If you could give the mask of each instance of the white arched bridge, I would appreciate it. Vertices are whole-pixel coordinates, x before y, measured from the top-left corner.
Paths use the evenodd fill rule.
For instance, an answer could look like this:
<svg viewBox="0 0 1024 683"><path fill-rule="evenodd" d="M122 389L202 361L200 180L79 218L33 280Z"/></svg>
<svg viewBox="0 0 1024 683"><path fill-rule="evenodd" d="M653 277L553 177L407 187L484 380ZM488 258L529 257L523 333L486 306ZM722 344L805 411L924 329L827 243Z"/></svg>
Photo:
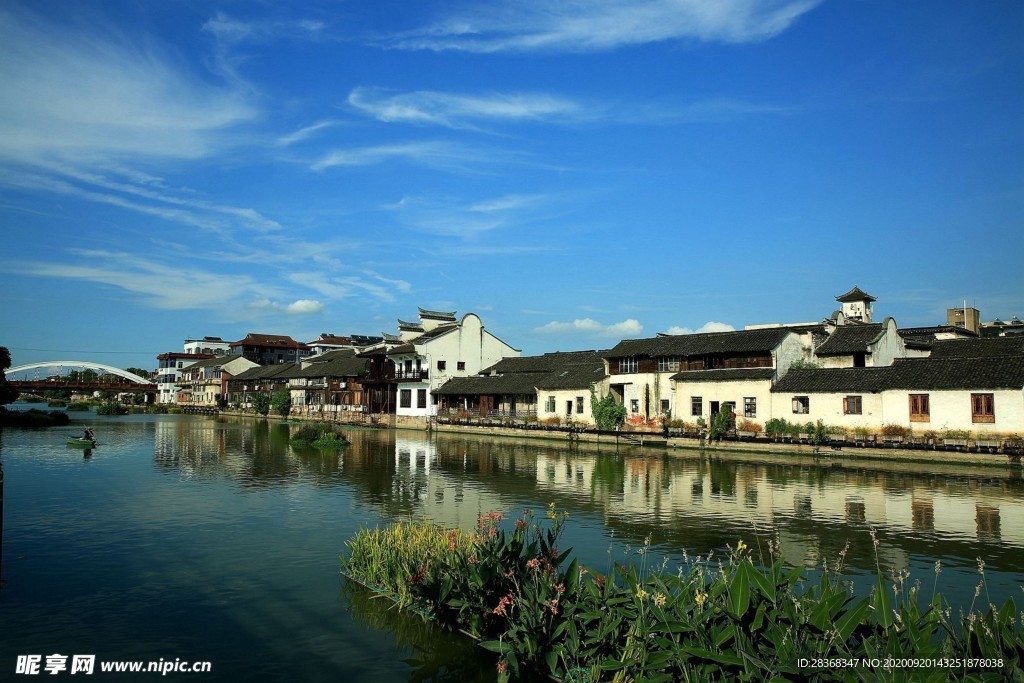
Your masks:
<svg viewBox="0 0 1024 683"><path fill-rule="evenodd" d="M30 391L40 391L65 389L81 391L88 390L140 391L152 394L156 392L156 385L148 379L122 369L107 365L85 361L69 360L56 360L17 366L7 369L5 374L9 384L21 390ZM93 371L71 373L76 370Z"/></svg>

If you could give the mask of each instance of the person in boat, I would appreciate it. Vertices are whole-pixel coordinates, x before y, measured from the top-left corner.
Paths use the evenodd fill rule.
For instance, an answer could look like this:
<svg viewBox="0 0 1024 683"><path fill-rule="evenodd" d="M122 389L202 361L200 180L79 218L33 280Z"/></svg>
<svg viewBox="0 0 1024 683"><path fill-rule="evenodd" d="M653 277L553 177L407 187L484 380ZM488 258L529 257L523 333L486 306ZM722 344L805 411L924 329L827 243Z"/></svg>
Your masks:
<svg viewBox="0 0 1024 683"><path fill-rule="evenodd" d="M82 438L85 440L94 441L95 439L94 434L92 429L87 426L84 430L84 434Z"/></svg>

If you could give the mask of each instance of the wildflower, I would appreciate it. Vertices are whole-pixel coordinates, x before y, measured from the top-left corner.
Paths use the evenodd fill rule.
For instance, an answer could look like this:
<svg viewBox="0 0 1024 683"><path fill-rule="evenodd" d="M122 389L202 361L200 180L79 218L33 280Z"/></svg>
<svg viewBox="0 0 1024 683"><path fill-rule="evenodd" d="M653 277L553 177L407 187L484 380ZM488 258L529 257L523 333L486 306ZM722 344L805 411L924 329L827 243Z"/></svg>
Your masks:
<svg viewBox="0 0 1024 683"><path fill-rule="evenodd" d="M555 504L554 502L551 502L548 507L547 516L548 518L553 520L556 519Z"/></svg>
<svg viewBox="0 0 1024 683"><path fill-rule="evenodd" d="M516 520L515 525L517 531L524 531L527 529L528 525L527 521L522 518Z"/></svg>
<svg viewBox="0 0 1024 683"><path fill-rule="evenodd" d="M507 613L507 608L512 606L515 603L511 593L501 598L501 599L496 607L492 610L492 614L496 615L505 616Z"/></svg>
<svg viewBox="0 0 1024 683"><path fill-rule="evenodd" d="M647 591L642 588L638 588L636 595L638 599L642 600L648 595Z"/></svg>
<svg viewBox="0 0 1024 683"><path fill-rule="evenodd" d="M706 602L708 598L708 594L703 592L697 592L694 597L695 602L698 606L702 606Z"/></svg>
<svg viewBox="0 0 1024 683"><path fill-rule="evenodd" d="M502 676L506 674L508 667L507 663L503 660L498 661L496 666L498 674Z"/></svg>
<svg viewBox="0 0 1024 683"><path fill-rule="evenodd" d="M530 569L535 570L539 568L540 562L538 558L533 558L527 562L527 567Z"/></svg>
<svg viewBox="0 0 1024 683"><path fill-rule="evenodd" d="M653 600L655 604L659 607L665 606L667 600L665 595L660 592L655 595Z"/></svg>
<svg viewBox="0 0 1024 683"><path fill-rule="evenodd" d="M935 563L935 574L937 575L941 574L942 570L941 565L941 561L937 560Z"/></svg>
<svg viewBox="0 0 1024 683"><path fill-rule="evenodd" d="M739 540L736 548L737 552L741 552L747 548L748 546L742 540Z"/></svg>
<svg viewBox="0 0 1024 683"><path fill-rule="evenodd" d="M976 558L979 574L984 575L985 563L981 557Z"/></svg>
<svg viewBox="0 0 1024 683"><path fill-rule="evenodd" d="M550 603L549 609L553 615L558 615L558 607L559 599L555 598Z"/></svg>
<svg viewBox="0 0 1024 683"><path fill-rule="evenodd" d="M562 584L555 584L554 589L559 595L563 594L565 590L565 586Z"/></svg>

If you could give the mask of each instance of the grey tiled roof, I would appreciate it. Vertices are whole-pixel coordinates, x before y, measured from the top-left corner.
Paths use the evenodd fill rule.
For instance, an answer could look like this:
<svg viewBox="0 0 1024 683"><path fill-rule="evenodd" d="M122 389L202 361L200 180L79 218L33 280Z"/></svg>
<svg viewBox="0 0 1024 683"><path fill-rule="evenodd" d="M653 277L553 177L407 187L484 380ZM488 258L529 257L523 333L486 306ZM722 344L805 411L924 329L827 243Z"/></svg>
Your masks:
<svg viewBox="0 0 1024 683"><path fill-rule="evenodd" d="M948 357L986 357L1010 355L1024 356L1024 336L1009 336L1007 337L996 337L944 340L937 340L932 343L931 358Z"/></svg>
<svg viewBox="0 0 1024 683"><path fill-rule="evenodd" d="M868 392L888 390L965 390L1024 389L1024 356L997 356L980 358L962 357L906 359L897 359L892 366L873 368L803 369L792 370L778 381L772 391L789 393L800 392L810 393L855 391Z"/></svg>
<svg viewBox="0 0 1024 683"><path fill-rule="evenodd" d="M541 389L588 389L593 384L600 381L604 376L604 366L602 362L597 365L572 365L563 370L556 370L544 376L536 382L536 386Z"/></svg>
<svg viewBox="0 0 1024 683"><path fill-rule="evenodd" d="M876 298L866 293L857 286L855 285L850 291L842 295L836 297L836 301L845 303L846 302L850 302L867 300L872 302L877 300Z"/></svg>
<svg viewBox="0 0 1024 683"><path fill-rule="evenodd" d="M775 374L775 368L737 368L735 369L722 369L683 371L674 375L670 378L677 381L736 381L758 379L772 379Z"/></svg>
<svg viewBox="0 0 1024 683"><path fill-rule="evenodd" d="M453 378L437 389L433 393L441 395L531 395L536 391L534 382L538 376L531 374L509 374L511 375L491 376L484 377L480 376L457 378Z"/></svg>
<svg viewBox="0 0 1024 683"><path fill-rule="evenodd" d="M367 359L352 357L339 357L334 360L318 363L313 363L302 370L300 377L358 377L364 375L368 372L369 363Z"/></svg>
<svg viewBox="0 0 1024 683"><path fill-rule="evenodd" d="M512 395L533 394L538 389L589 389L590 385L604 378L604 365L599 351L582 351L578 352L557 352L545 354L541 356L506 358L485 371L498 374L465 378L455 378L443 385L437 393L452 395L460 394L475 395L489 394L494 395Z"/></svg>
<svg viewBox="0 0 1024 683"><path fill-rule="evenodd" d="M421 319L424 318L438 320L445 320L453 322L456 320L456 311L448 312L441 312L428 310L418 307L419 314Z"/></svg>
<svg viewBox="0 0 1024 683"><path fill-rule="evenodd" d="M839 326L822 344L815 349L815 355L824 356L844 355L861 352L867 352L869 345L877 341L882 335L884 331L883 325L878 323L860 325L852 324Z"/></svg>
<svg viewBox="0 0 1024 683"><path fill-rule="evenodd" d="M278 365L260 366L248 369L232 378L234 380L264 379L288 377L286 373L293 371L297 366L294 364L280 364Z"/></svg>
<svg viewBox="0 0 1024 683"><path fill-rule="evenodd" d="M680 335L665 335L646 339L624 340L604 354L605 359L628 356L646 356L650 357L669 356L698 356L708 354L732 354L769 352L775 349L791 331L785 328L766 328L762 329L727 332Z"/></svg>
<svg viewBox="0 0 1024 683"><path fill-rule="evenodd" d="M586 363L591 363L602 366L602 351L577 351L575 352L551 352L538 356L510 357L504 358L494 365L484 370L481 374L520 372L548 372L571 364Z"/></svg>

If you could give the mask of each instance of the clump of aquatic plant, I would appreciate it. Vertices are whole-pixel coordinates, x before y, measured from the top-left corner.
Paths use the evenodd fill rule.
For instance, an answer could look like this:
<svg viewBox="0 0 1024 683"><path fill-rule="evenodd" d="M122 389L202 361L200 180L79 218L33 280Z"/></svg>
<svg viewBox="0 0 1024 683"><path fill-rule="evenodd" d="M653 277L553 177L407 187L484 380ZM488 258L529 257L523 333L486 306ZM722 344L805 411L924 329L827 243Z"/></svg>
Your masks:
<svg viewBox="0 0 1024 683"><path fill-rule="evenodd" d="M451 532L437 527L399 525L358 535L345 571L370 566L377 589L434 617L440 624L467 631L499 655L498 670L500 679L535 677L539 671L567 681L610 681L911 680L1024 680L1024 640L1013 601L956 616L935 589L927 602L904 569L887 578L880 568L871 594L857 598L842 575L845 550L812 581L804 579L802 569L787 569L769 540L768 556L754 558L742 539L723 556L686 557L673 573L665 562L658 568L646 567L648 543L636 552L642 559L614 565L605 576L580 566L557 548L565 517L550 507L547 528L534 523L532 513L524 512L509 535L499 527L501 516L491 512L481 517L476 533L454 538L446 552L444 546ZM895 676L881 666L886 659L954 662L910 671L911 676ZM979 560L980 581L974 596L986 595L984 563ZM851 662L849 668L835 668L835 661Z"/></svg>
<svg viewBox="0 0 1024 683"><path fill-rule="evenodd" d="M469 535L459 530L450 530L427 521L411 522L400 521L386 527L360 531L346 543L348 554L341 557L342 573L348 577L394 598L402 607L422 602L420 585L429 573L433 574L448 563L449 555L459 549L469 548L472 543Z"/></svg>
<svg viewBox="0 0 1024 683"><path fill-rule="evenodd" d="M290 438L291 442L301 445L307 445L319 448L338 448L348 445L348 440L341 432L328 425L321 425L305 425L299 428Z"/></svg>

